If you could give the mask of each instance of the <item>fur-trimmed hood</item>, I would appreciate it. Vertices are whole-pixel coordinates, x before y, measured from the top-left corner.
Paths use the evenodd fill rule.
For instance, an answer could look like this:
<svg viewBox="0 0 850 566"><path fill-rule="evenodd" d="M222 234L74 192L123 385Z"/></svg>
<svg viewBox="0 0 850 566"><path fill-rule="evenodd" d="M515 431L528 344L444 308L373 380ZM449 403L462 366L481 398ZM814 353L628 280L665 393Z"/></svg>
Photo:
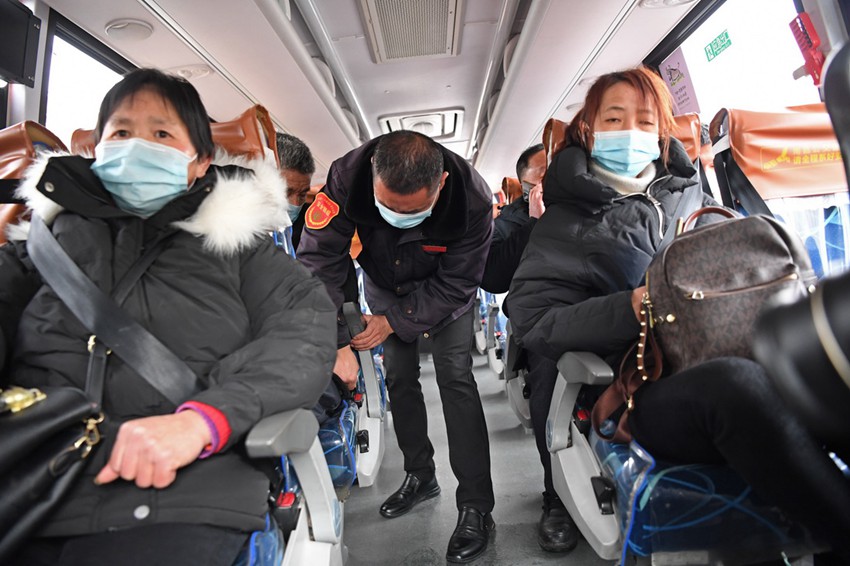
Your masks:
<svg viewBox="0 0 850 566"><path fill-rule="evenodd" d="M218 151L213 160L213 167L237 166L241 169L218 169L216 182L195 212L187 219L172 224L176 227L204 239L204 247L217 254L226 255L237 252L249 246L258 238L267 237L268 233L292 225L287 212L289 205L286 198L286 183L272 160L251 160ZM69 157L68 153L43 153L26 172L16 192L17 196L25 201L28 208L43 218L49 226L64 207L46 195L38 186L52 158ZM27 238L30 225L26 222L7 228L7 235L10 240L23 240Z"/></svg>

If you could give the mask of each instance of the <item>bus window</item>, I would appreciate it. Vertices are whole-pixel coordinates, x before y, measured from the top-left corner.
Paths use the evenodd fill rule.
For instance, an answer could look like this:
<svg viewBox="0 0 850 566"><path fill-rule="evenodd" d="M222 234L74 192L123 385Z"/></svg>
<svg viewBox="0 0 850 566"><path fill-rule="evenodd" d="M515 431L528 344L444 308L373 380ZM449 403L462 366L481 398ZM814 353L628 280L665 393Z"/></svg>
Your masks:
<svg viewBox="0 0 850 566"><path fill-rule="evenodd" d="M71 136L74 130L81 128L93 128L96 123L100 102L108 91L122 76L58 36L53 39L53 49L51 53L47 99L45 126L70 146Z"/></svg>
<svg viewBox="0 0 850 566"><path fill-rule="evenodd" d="M808 75L795 81L792 73L805 63L788 25L797 15L793 2L772 0L731 0L724 3L683 42L681 46L663 60L659 69L670 87L678 107L676 113L699 112L702 123L709 123L720 108L737 108L769 111L786 107L820 102L819 92Z"/></svg>

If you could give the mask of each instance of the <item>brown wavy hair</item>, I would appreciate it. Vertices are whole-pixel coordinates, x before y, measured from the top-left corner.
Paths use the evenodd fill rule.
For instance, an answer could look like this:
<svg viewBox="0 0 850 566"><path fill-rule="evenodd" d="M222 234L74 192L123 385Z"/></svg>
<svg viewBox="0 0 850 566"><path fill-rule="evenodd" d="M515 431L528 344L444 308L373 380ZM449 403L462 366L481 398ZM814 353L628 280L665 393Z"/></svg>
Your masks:
<svg viewBox="0 0 850 566"><path fill-rule="evenodd" d="M600 76L589 89L583 106L571 121L566 131L565 138L567 145L579 145L590 155L593 144L593 125L600 109L604 93L613 85L624 82L633 87L644 99L654 104L658 113L659 136L661 141L661 155L664 164L668 165L670 136L674 125L672 105L672 97L666 84L660 76L646 66L640 66L633 69L615 72Z"/></svg>

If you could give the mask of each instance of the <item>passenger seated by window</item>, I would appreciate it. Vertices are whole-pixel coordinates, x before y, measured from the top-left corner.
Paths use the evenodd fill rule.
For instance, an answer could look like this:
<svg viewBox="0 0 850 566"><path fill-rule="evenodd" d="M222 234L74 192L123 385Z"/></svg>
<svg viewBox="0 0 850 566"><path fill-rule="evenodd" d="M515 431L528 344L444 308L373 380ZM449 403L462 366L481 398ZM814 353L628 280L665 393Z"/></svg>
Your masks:
<svg viewBox="0 0 850 566"><path fill-rule="evenodd" d="M44 221L70 257L100 289L108 292L146 248L163 235L175 233L132 290L122 308L186 363L197 376L200 390L176 406L114 354L108 357L103 396L103 441L89 458L82 479L35 536L18 552L13 564L113 564L232 564L251 531L264 529L270 486L263 462L250 462L239 445L252 426L266 416L289 409L313 407L328 382L335 358L336 310L319 279L274 246L267 233L288 222L283 183L273 164L241 161L252 168L211 166L214 150L207 113L195 89L185 80L150 69L132 71L106 94L98 116L96 160L67 155L45 157L30 169L18 192ZM72 385L84 389L87 372L89 333L35 270L26 253L25 233L0 249L0 360L5 360L2 381L28 387Z"/></svg>
<svg viewBox="0 0 850 566"><path fill-rule="evenodd" d="M508 291L511 279L518 265L531 231L537 220L545 210L542 197L542 181L546 168L546 156L542 143L526 149L520 156L516 165L517 176L522 186L522 197L501 208L499 214L494 221L494 230L481 287L490 293L504 293Z"/></svg>
<svg viewBox="0 0 850 566"><path fill-rule="evenodd" d="M543 144L537 144L526 149L520 156L516 165L516 172L522 186L522 197L502 208L499 216L494 220L494 233L481 286L487 291L495 293L507 292L533 228L544 211L542 183L546 167L546 156ZM546 442L545 427L554 387L558 372L555 362L532 351L527 351L525 357L528 370L526 384L529 390L529 404L536 445L544 471L543 511L538 526L538 543L543 550L550 552L565 552L574 549L578 541L578 533L575 525L555 491L552 481L551 461Z"/></svg>
<svg viewBox="0 0 850 566"><path fill-rule="evenodd" d="M638 310L644 292L642 279L685 188L695 184L695 170L679 142L668 135L672 124L671 97L662 79L644 67L601 76L588 91L584 106L569 125L566 148L555 156L544 179L545 215L539 220L506 298L512 323L523 347L556 361L567 351L590 351L616 362L639 335ZM658 459L689 463L725 463L739 473L762 499L778 506L843 552L850 552L850 486L833 462L783 404L761 366L744 358L719 358L640 387L628 421L634 438Z"/></svg>
<svg viewBox="0 0 850 566"><path fill-rule="evenodd" d="M289 134L277 133L276 140L277 151L279 156L281 172L286 182L286 194L289 205L288 213L292 224L292 241L293 249L297 250L304 224L306 210L304 206L312 183L312 176L315 171L315 163L309 147L302 140Z"/></svg>

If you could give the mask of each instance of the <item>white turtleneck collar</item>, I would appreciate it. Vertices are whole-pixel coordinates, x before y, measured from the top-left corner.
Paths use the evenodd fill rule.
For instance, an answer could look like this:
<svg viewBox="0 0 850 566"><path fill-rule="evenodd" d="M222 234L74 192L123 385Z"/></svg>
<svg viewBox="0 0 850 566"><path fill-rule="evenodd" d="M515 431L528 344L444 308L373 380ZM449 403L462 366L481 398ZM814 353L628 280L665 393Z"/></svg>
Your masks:
<svg viewBox="0 0 850 566"><path fill-rule="evenodd" d="M655 178L656 174L656 170L654 163L650 163L644 170L635 177L629 177L620 175L612 172L604 168L593 160L591 158L588 162L588 168L591 173L601 181L615 189L619 193L624 195L631 194L645 193L648 187Z"/></svg>

